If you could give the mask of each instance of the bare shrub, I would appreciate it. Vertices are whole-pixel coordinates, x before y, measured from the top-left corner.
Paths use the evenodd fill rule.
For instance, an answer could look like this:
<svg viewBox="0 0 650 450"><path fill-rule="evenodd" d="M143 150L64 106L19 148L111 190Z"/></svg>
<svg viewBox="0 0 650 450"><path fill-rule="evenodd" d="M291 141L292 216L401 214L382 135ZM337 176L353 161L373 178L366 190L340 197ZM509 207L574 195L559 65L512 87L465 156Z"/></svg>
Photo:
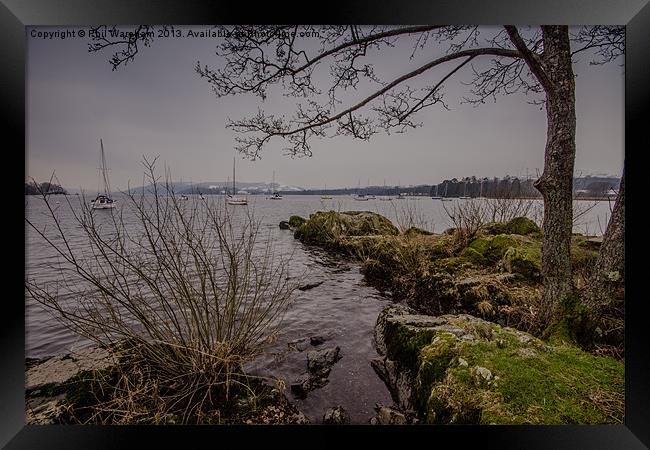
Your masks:
<svg viewBox="0 0 650 450"><path fill-rule="evenodd" d="M397 200L389 202L398 228L403 234L410 228L414 227L433 232L433 225L424 212L418 200Z"/></svg>
<svg viewBox="0 0 650 450"><path fill-rule="evenodd" d="M27 277L25 283L28 294L51 312L69 329L101 346L112 349L118 358L119 378L108 401L97 408L94 420L106 423L196 423L220 416L232 396L232 392L250 389L243 365L258 354L264 343L276 329L299 281L288 281L288 262L275 254L270 237L261 240L260 224L247 209L228 209L223 202L203 199L178 200L169 183L169 173L163 186L155 176L155 162L144 160L146 175L151 185L150 191L127 192L114 210L93 211L82 196L77 210L68 199L75 221L87 245L72 242L47 196L43 197L55 230L43 230L26 217L26 222L61 258L57 282L45 283Z"/></svg>
<svg viewBox="0 0 650 450"><path fill-rule="evenodd" d="M537 223L541 223L543 211L541 202L528 198L517 198L512 188L499 190L499 196L495 198L477 198L461 202L454 201L451 206L443 205L443 209L454 229L458 245L462 247L468 245L482 226L490 222L507 222L518 217L529 217Z"/></svg>
<svg viewBox="0 0 650 450"><path fill-rule="evenodd" d="M444 210L454 230L454 236L459 247L466 247L476 235L481 227L488 222L489 212L486 206L487 202L479 200L473 200L461 203L455 201L449 206L442 204Z"/></svg>

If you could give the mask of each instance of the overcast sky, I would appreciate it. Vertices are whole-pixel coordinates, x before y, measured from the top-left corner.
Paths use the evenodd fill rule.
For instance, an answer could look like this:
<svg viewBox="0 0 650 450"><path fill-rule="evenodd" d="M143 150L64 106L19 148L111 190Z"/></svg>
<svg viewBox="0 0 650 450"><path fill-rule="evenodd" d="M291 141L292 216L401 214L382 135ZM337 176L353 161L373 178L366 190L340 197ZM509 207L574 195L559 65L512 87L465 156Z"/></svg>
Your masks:
<svg viewBox="0 0 650 450"><path fill-rule="evenodd" d="M98 189L99 139L103 139L113 189L125 189L129 181L133 187L142 183L141 155L157 156L170 167L174 179L193 182L226 180L232 170L235 132L225 128L226 118L239 119L257 111L258 105L270 112L291 114L296 101L274 90L262 105L257 97L243 95L218 99L194 70L197 60L216 68L223 62L214 53L218 39L156 39L150 47L144 48L128 66L112 71L108 61L112 52L88 53L88 38L45 39L32 36L28 28L27 83L27 176L44 182L54 171L65 188ZM313 158L291 158L282 154L283 141L274 139L257 162L238 159L237 178L241 181L270 181L274 170L278 183L307 187L337 186L380 185L438 183L444 179L474 175L480 177L533 174L542 170L546 132L546 111L528 103L523 95L502 96L479 107L459 103L467 94L472 72L463 69L445 83L445 96L450 112L436 105L417 113L424 126L404 134L377 134L368 142L341 137L313 141ZM620 61L602 66L590 66L587 54L574 64L576 76L577 140L576 173L621 175L624 145L624 71ZM420 60L409 60L412 41L406 40L388 51L368 58L386 76L405 72L436 55L435 47ZM430 71L419 82L436 83L442 72ZM359 93L342 98L344 107L359 98ZM316 78L326 83L328 75L326 64ZM309 48L315 48L314 41L304 43ZM39 27L39 31L52 31L56 29Z"/></svg>

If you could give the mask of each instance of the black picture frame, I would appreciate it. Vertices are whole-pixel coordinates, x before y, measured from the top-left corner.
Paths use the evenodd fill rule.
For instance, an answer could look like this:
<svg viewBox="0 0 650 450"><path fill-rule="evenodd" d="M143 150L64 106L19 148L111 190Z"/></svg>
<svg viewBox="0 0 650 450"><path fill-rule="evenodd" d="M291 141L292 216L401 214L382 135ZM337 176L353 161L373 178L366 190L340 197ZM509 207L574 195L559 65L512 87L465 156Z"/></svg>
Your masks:
<svg viewBox="0 0 650 450"><path fill-rule="evenodd" d="M644 166L636 161L650 142L646 132L650 85L650 7L647 0L552 0L538 1L497 0L370 2L312 4L311 14L301 14L306 3L269 2L260 6L244 2L221 3L192 0L127 1L67 0L2 0L0 7L2 63L1 76L3 126L15 144L3 154L13 154L18 164L25 164L26 154L20 159L20 148L25 152L25 27L38 25L149 24L315 23L408 24L431 23L458 24L621 24L627 26L625 74L625 144L628 202L642 204L639 193ZM362 434L364 440L386 443L390 440L416 445L416 439L426 439L433 445L475 444L483 448L507 448L530 449L543 448L600 449L645 448L650 444L649 384L650 374L645 331L647 319L643 290L638 281L644 266L632 264L633 254L645 251L633 239L643 239L639 229L643 222L630 220L630 205L626 221L626 371L625 424L592 426L495 426L335 427L310 426L260 427L173 427L25 426L24 359L24 304L16 300L24 291L24 267L11 263L15 276L6 271L6 292L0 331L2 369L0 375L0 445L10 448L126 448L148 446L164 448L186 446L197 439L205 439L214 446L223 446L226 438L237 439L240 445L251 437L260 440L259 445L271 443L305 446L340 443L351 433ZM25 236L20 209L25 207L18 192L20 171L6 170L11 194L4 198L12 213L9 222L15 225L9 239L24 256L24 247L18 236ZM304 436L295 441L283 435L288 432L297 432Z"/></svg>

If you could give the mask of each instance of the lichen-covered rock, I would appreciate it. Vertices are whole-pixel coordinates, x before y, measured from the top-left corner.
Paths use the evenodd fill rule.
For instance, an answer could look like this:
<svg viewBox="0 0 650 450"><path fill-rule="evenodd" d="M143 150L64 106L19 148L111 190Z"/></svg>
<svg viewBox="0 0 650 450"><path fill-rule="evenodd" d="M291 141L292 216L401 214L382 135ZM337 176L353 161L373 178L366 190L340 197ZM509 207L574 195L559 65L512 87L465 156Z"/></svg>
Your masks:
<svg viewBox="0 0 650 450"><path fill-rule="evenodd" d="M508 228L506 223L500 222L491 222L482 226L480 230L483 234L490 235L504 234L508 234Z"/></svg>
<svg viewBox="0 0 650 450"><path fill-rule="evenodd" d="M64 415L70 406L79 407L96 400L91 392L99 380L109 376L117 364L116 360L108 350L95 346L90 346L73 351L68 354L37 360L28 361L25 381L27 424L49 424L66 422Z"/></svg>
<svg viewBox="0 0 650 450"><path fill-rule="evenodd" d="M86 371L107 369L116 363L114 359L107 350L94 346L89 346L64 355L56 356L44 360L40 363L32 363L30 368L26 372L26 378L25 389L29 392L36 391L40 386L57 384L58 385L63 384L82 372Z"/></svg>
<svg viewBox="0 0 650 450"><path fill-rule="evenodd" d="M309 219L296 230L295 237L306 243L335 248L339 246L341 240L348 237L361 236L394 235L400 234L398 229L385 217L373 212L365 211L350 211L344 212L326 211L320 211L310 215Z"/></svg>
<svg viewBox="0 0 650 450"><path fill-rule="evenodd" d="M392 376L383 378L388 383L398 381L409 384L407 388L388 385L392 392L406 397L395 400L402 411L411 407L422 422L435 423L509 424L620 423L623 415L624 369L622 363L611 358L594 356L571 346L551 346L528 334L468 315L445 315L436 317L417 314L411 309L399 306L391 306L382 311L377 321L375 336L378 350L385 355L383 365L392 367Z"/></svg>
<svg viewBox="0 0 650 450"><path fill-rule="evenodd" d="M375 425L404 425L410 423L406 415L399 411L391 407L377 404L375 408L377 415L370 419L370 424Z"/></svg>
<svg viewBox="0 0 650 450"><path fill-rule="evenodd" d="M299 227L307 221L306 219L300 216L294 215L292 215L289 219L288 223L291 228L297 228Z"/></svg>
<svg viewBox="0 0 650 450"><path fill-rule="evenodd" d="M494 264L498 262L509 248L518 245L517 239L511 235L505 234L498 234L500 235L488 236L476 239L469 244L468 248L472 249L482 256L487 263Z"/></svg>
<svg viewBox="0 0 650 450"><path fill-rule="evenodd" d="M333 408L329 408L325 413L323 417L322 424L333 424L337 425L348 424L350 423L350 418L348 414L343 407L338 406Z"/></svg>
<svg viewBox="0 0 650 450"><path fill-rule="evenodd" d="M510 273L517 274L527 279L532 280L540 278L541 265L540 260L535 253L526 251L526 249L510 247L503 256L502 263L503 267Z"/></svg>

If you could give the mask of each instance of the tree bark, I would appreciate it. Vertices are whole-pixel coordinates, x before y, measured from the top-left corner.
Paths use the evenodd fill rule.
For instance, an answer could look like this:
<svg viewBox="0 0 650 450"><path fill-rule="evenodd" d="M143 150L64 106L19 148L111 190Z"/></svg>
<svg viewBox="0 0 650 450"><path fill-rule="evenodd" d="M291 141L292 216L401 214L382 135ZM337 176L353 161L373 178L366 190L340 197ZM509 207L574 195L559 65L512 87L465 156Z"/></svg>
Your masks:
<svg viewBox="0 0 650 450"><path fill-rule="evenodd" d="M620 290L624 284L625 252L625 171L623 171L618 194L615 203L600 249L585 297L585 304L595 311L597 315L620 300Z"/></svg>
<svg viewBox="0 0 650 450"><path fill-rule="evenodd" d="M547 134L544 169L540 178L535 182L535 186L543 196L544 208L541 268L544 286L543 300L547 319L556 324L562 321L567 310L574 301L574 291L570 253L572 226L573 174L574 170L576 118L575 111L575 83L572 67L568 26L543 26L544 53L540 61L550 84L546 88Z"/></svg>

